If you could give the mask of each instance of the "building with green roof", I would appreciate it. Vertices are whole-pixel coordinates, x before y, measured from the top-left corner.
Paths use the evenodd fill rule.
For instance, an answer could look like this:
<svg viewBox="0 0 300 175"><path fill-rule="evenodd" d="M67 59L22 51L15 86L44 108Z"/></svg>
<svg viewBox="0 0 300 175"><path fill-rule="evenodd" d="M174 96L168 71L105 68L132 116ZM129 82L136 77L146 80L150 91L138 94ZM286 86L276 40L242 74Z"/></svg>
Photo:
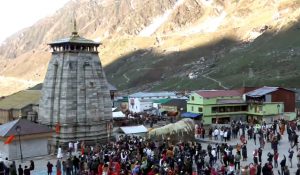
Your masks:
<svg viewBox="0 0 300 175"><path fill-rule="evenodd" d="M37 116L37 108L38 106L41 93L39 90L24 90L5 97L0 98L0 123L3 124L16 119L20 118L20 117L29 119L35 121Z"/></svg>

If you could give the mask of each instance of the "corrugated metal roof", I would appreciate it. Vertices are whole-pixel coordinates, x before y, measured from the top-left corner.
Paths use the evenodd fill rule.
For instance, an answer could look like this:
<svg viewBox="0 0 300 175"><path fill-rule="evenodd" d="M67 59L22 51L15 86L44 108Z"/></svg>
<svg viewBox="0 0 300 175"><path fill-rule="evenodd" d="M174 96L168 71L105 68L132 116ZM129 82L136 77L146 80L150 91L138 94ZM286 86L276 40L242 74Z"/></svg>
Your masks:
<svg viewBox="0 0 300 175"><path fill-rule="evenodd" d="M165 97L172 96L176 96L176 93L174 92L169 92L164 91L160 92L139 92L129 95L129 97L141 98L142 97Z"/></svg>
<svg viewBox="0 0 300 175"><path fill-rule="evenodd" d="M158 103L162 104L167 102L171 100L172 99L159 99L157 100L153 100L153 103Z"/></svg>
<svg viewBox="0 0 300 175"><path fill-rule="evenodd" d="M41 93L39 90L25 90L21 91L5 97L0 100L0 109L7 109L5 110L12 109L20 109L30 104L39 104L39 101Z"/></svg>
<svg viewBox="0 0 300 175"><path fill-rule="evenodd" d="M120 127L121 130L126 134L142 133L148 132L148 130L144 125L140 125L138 126L134 126Z"/></svg>
<svg viewBox="0 0 300 175"><path fill-rule="evenodd" d="M167 106L180 106L178 107L182 106L186 106L187 102L187 100L183 99L170 99L170 100L162 104L162 105Z"/></svg>
<svg viewBox="0 0 300 175"><path fill-rule="evenodd" d="M259 88L255 90L251 91L245 94L248 96L254 97L258 97L268 94L277 90L278 90L278 87L269 87L266 86Z"/></svg>
<svg viewBox="0 0 300 175"><path fill-rule="evenodd" d="M17 130L16 132L16 127L20 125L21 129L20 135L27 135L36 134L54 132L47 126L43 125L31 122L31 121L24 119L19 119L3 124L4 125L0 125L0 136L5 137L13 135L18 135Z"/></svg>
<svg viewBox="0 0 300 175"><path fill-rule="evenodd" d="M241 104L242 102L242 104L246 102L242 99L218 99L217 102L217 104Z"/></svg>
<svg viewBox="0 0 300 175"><path fill-rule="evenodd" d="M242 96L242 92L238 90L199 90L201 91L197 91L196 93L205 98L224 97L233 96Z"/></svg>

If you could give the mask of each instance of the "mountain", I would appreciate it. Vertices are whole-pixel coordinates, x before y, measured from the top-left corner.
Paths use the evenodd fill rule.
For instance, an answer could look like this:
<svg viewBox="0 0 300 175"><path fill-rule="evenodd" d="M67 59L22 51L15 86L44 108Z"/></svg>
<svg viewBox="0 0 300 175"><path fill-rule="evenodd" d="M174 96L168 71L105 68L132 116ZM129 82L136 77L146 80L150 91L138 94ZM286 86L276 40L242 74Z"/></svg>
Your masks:
<svg viewBox="0 0 300 175"><path fill-rule="evenodd" d="M35 85L43 81L50 57L48 43L59 38L69 36L73 29L72 22L75 15L79 35L102 42L100 50L100 57L105 69L109 81L124 92L140 90L187 90L211 88L230 88L243 86L257 86L261 85L295 87L300 87L299 76L300 40L300 8L300 0L235 0L229 1L219 0L79 0L72 0L54 14L39 21L31 27L23 29L6 39L0 46L0 89L1 95L6 95Z"/></svg>

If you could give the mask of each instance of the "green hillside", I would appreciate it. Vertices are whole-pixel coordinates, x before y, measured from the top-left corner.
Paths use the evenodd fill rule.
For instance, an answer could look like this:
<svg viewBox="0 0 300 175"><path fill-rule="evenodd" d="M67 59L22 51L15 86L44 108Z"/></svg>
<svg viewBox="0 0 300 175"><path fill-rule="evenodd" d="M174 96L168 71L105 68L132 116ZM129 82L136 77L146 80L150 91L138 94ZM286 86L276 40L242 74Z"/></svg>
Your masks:
<svg viewBox="0 0 300 175"><path fill-rule="evenodd" d="M107 78L121 90L130 88L134 90L142 89L151 90L186 90L219 88L231 88L244 86L257 86L266 85L271 86L300 87L300 28L299 22L283 32L277 33L266 32L251 43L243 43L230 38L225 38L205 46L194 47L193 49L166 54L157 52L153 49L138 50L120 58L116 61L105 67ZM192 72L198 75L196 79L189 79L187 75ZM201 58L205 58L204 62Z"/></svg>

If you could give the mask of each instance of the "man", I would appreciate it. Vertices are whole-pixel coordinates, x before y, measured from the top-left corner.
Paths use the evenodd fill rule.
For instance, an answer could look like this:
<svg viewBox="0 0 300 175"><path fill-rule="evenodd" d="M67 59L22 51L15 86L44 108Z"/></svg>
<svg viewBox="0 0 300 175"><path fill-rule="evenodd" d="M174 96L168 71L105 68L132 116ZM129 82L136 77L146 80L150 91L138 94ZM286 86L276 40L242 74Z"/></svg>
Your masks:
<svg viewBox="0 0 300 175"><path fill-rule="evenodd" d="M253 152L253 160L255 164L258 164L258 151L256 148Z"/></svg>
<svg viewBox="0 0 300 175"><path fill-rule="evenodd" d="M23 171L24 173L22 166L20 164L18 170L18 175L23 175Z"/></svg>
<svg viewBox="0 0 300 175"><path fill-rule="evenodd" d="M30 175L30 169L26 166L25 165L24 175Z"/></svg>
<svg viewBox="0 0 300 175"><path fill-rule="evenodd" d="M259 147L258 152L258 156L259 162L262 162L262 151L261 147Z"/></svg>
<svg viewBox="0 0 300 175"><path fill-rule="evenodd" d="M240 163L241 157L240 152L237 152L235 156L234 157L235 171L238 166L238 170L240 170Z"/></svg>
<svg viewBox="0 0 300 175"><path fill-rule="evenodd" d="M292 160L294 152L294 151L289 149L288 154L289 152L289 158L291 166L290 166L292 169Z"/></svg>
<svg viewBox="0 0 300 175"><path fill-rule="evenodd" d="M52 170L53 166L48 160L47 167L47 169L48 175L51 175L52 174Z"/></svg>
<svg viewBox="0 0 300 175"><path fill-rule="evenodd" d="M5 167L4 163L3 162L1 157L0 160L1 158L0 163L0 175L4 175Z"/></svg>
<svg viewBox="0 0 300 175"><path fill-rule="evenodd" d="M282 159L280 163L281 167L281 174L283 174L285 166L286 166L286 159L285 154L283 159Z"/></svg>

